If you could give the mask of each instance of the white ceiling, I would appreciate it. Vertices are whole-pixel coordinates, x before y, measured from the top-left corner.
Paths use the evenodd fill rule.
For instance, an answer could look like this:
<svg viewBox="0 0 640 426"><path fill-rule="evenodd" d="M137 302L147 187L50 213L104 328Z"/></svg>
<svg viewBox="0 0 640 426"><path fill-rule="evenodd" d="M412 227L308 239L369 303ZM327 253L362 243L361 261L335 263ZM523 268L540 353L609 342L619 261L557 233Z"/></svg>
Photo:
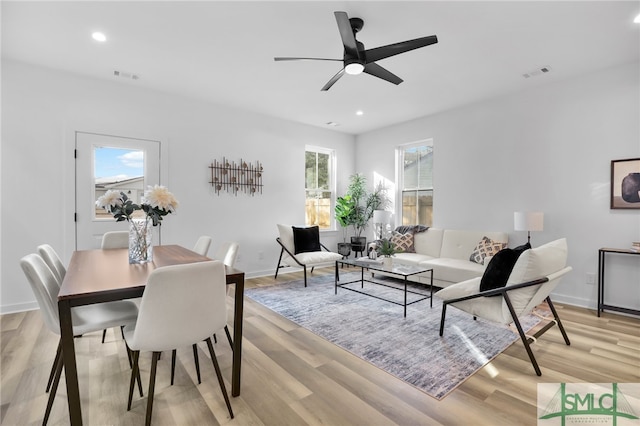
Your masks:
<svg viewBox="0 0 640 426"><path fill-rule="evenodd" d="M355 134L512 92L614 66L640 60L640 26L632 21L640 12L640 1L630 1L497 1L440 1L374 1L300 1L100 2L34 2L2 1L2 53L3 57L132 85L192 97L322 127L329 121L340 123L334 130ZM319 90L341 67L340 62L316 61L274 62L273 56L304 56L341 58L343 49L333 11L346 11L350 17L361 17L366 24L357 37L368 48L435 34L439 43L377 62L405 80L397 86L365 74L343 77L327 93ZM521 75L547 65L553 71L527 80ZM141 76L136 81L113 77L115 69ZM109 39L102 45L90 39L92 31L103 31ZM359 108L365 115L354 114Z"/></svg>

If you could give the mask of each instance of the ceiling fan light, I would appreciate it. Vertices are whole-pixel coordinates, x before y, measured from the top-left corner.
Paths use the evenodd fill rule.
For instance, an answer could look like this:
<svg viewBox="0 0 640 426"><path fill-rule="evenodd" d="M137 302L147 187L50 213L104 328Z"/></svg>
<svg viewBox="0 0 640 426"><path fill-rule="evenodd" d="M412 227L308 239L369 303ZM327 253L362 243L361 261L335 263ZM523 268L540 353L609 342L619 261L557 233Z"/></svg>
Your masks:
<svg viewBox="0 0 640 426"><path fill-rule="evenodd" d="M345 72L348 74L353 75L357 75L363 72L364 69L364 65L358 62L354 62L347 64L345 67Z"/></svg>

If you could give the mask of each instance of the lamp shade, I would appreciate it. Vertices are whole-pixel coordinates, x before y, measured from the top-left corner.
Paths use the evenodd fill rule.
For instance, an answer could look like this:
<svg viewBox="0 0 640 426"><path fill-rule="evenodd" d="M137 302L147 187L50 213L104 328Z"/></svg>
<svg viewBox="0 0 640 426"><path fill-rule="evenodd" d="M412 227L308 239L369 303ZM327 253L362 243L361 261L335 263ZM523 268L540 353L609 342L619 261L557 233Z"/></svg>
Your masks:
<svg viewBox="0 0 640 426"><path fill-rule="evenodd" d="M382 210L374 210L372 220L374 224L386 224L390 223L391 216L391 212L390 211Z"/></svg>
<svg viewBox="0 0 640 426"><path fill-rule="evenodd" d="M514 230L519 231L543 231L543 212L514 212Z"/></svg>

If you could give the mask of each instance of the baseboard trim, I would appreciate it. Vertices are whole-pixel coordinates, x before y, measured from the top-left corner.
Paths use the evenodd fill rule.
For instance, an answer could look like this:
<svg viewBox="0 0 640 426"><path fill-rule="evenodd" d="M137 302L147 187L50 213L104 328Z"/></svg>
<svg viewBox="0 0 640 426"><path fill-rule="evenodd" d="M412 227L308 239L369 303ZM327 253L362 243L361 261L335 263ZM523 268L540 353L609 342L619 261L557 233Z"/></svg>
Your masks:
<svg viewBox="0 0 640 426"><path fill-rule="evenodd" d="M22 303L19 304L5 305L0 306L0 314L2 315L34 310L40 309L36 301L32 302Z"/></svg>

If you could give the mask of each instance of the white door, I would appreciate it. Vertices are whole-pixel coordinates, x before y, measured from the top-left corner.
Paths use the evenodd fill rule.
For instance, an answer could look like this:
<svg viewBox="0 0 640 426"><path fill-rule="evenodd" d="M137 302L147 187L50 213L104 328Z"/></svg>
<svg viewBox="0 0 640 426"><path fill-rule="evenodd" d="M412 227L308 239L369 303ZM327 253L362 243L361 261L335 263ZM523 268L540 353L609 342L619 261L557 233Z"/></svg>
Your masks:
<svg viewBox="0 0 640 426"><path fill-rule="evenodd" d="M76 132L76 250L100 248L103 233L110 231L128 231L128 221L118 222L103 209L97 208L95 204L97 198L110 189L124 192L138 205L147 186L160 184L160 141L155 141L81 132ZM159 229L154 229L154 242L159 243Z"/></svg>

